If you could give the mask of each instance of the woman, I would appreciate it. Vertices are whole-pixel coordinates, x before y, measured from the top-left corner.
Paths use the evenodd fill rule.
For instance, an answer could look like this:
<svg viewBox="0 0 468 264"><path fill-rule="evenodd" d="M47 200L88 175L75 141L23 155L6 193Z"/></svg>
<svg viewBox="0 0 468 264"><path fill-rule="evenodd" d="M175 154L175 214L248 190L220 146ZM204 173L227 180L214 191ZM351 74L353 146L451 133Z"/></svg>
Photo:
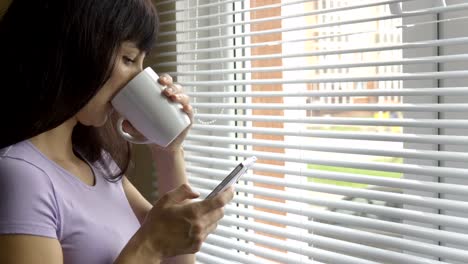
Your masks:
<svg viewBox="0 0 468 264"><path fill-rule="evenodd" d="M206 236L215 229L218 221L223 217L223 206L233 198L232 188L210 200L189 202L199 196L187 186L181 143L186 136L187 130L165 149L150 145L156 165L161 198L153 205L149 204L124 176L129 163L129 145L117 136L112 124L115 118L110 100L133 77L142 70L144 57L155 43L157 18L155 9L150 0L14 0L0 22L0 49L2 60L0 64L2 101L0 111L2 124L0 140L0 263L28 264L85 263L194 263L194 255L185 255L197 252ZM193 116L188 98L168 75L162 75L159 82L169 87L165 92L169 99L182 104L184 111ZM125 127L126 131L139 136L128 122Z"/></svg>

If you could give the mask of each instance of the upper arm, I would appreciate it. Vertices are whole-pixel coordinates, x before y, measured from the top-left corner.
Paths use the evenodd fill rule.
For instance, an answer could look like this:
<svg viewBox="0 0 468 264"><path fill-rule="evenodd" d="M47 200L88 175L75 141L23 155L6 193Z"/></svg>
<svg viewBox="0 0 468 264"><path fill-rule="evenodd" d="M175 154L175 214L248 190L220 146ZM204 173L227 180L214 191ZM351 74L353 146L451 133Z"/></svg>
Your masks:
<svg viewBox="0 0 468 264"><path fill-rule="evenodd" d="M58 234L60 230L60 215L54 189L49 177L44 171L25 161L12 158L0 159L0 234L21 234L46 237L58 239Z"/></svg>
<svg viewBox="0 0 468 264"><path fill-rule="evenodd" d="M37 167L23 160L14 158L2 158L0 161L0 263L11 264L62 264L63 260L62 249L57 237L59 222L59 212L53 187L51 182L46 173Z"/></svg>
<svg viewBox="0 0 468 264"><path fill-rule="evenodd" d="M63 258L61 246L57 239L39 236L23 235L0 235L0 263L5 264L63 264Z"/></svg>
<svg viewBox="0 0 468 264"><path fill-rule="evenodd" d="M141 224L144 220L147 214L151 209L153 207L150 202L147 201L143 196L128 179L124 176L122 179L122 183L125 194L133 211Z"/></svg>

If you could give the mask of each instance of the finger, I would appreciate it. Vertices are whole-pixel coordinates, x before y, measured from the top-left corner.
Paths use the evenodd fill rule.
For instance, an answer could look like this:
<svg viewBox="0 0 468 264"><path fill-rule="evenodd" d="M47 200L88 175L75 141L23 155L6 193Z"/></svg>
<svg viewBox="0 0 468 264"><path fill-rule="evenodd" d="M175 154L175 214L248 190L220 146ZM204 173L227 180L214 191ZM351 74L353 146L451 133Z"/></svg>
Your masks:
<svg viewBox="0 0 468 264"><path fill-rule="evenodd" d="M189 103L188 105L184 105L183 107L183 111L188 115L191 121L192 124L193 122L193 117L194 115L193 108Z"/></svg>
<svg viewBox="0 0 468 264"><path fill-rule="evenodd" d="M211 225L206 228L206 232L202 235L202 240L205 241L206 241L207 237L215 231L218 226L218 223L215 223Z"/></svg>
<svg viewBox="0 0 468 264"><path fill-rule="evenodd" d="M218 226L218 222L216 222L207 227L207 231L205 236L204 238L205 240L207 236L215 231Z"/></svg>
<svg viewBox="0 0 468 264"><path fill-rule="evenodd" d="M183 86L178 83L174 83L172 87L175 89L176 93L183 93L184 91Z"/></svg>
<svg viewBox="0 0 468 264"><path fill-rule="evenodd" d="M174 84L167 85L167 88L164 90L164 94L169 97L173 95L183 93L183 87L179 84L176 83Z"/></svg>
<svg viewBox="0 0 468 264"><path fill-rule="evenodd" d="M177 204L182 202L188 199L193 199L199 197L200 194L192 190L188 184L182 184L177 188L173 190L168 192L165 196L169 204Z"/></svg>
<svg viewBox="0 0 468 264"><path fill-rule="evenodd" d="M222 219L224 216L224 207L211 211L203 216L206 217L208 223L215 223Z"/></svg>
<svg viewBox="0 0 468 264"><path fill-rule="evenodd" d="M173 94L175 95L171 95L170 98L173 102L176 102L182 104L184 106L189 104L190 102L190 97L188 95L184 94Z"/></svg>
<svg viewBox="0 0 468 264"><path fill-rule="evenodd" d="M219 194L217 195L220 195L224 197L225 200L226 198L226 203L227 203L233 199L234 195L234 186L230 185L232 186L230 186L225 190Z"/></svg>
<svg viewBox="0 0 468 264"><path fill-rule="evenodd" d="M168 74L166 73L164 73L160 75L158 81L161 85L172 85L173 81L173 78Z"/></svg>
<svg viewBox="0 0 468 264"><path fill-rule="evenodd" d="M201 214L206 214L214 210L224 207L228 202L232 200L234 194L233 189L234 188L230 187L224 191L223 192L218 194L214 197L210 199L204 200L200 202L200 207L199 209Z"/></svg>
<svg viewBox="0 0 468 264"><path fill-rule="evenodd" d="M214 211L209 215L209 218L210 220L208 225L205 229L205 234L204 239L211 233L215 231L218 225L218 223L224 216L224 211L223 209L219 209Z"/></svg>
<svg viewBox="0 0 468 264"><path fill-rule="evenodd" d="M195 236L202 235L202 237L206 237L202 234L206 234L212 232L216 227L216 226L220 219L222 219L224 215L224 210L221 208L204 215L199 214L199 211L196 215L195 213L194 216L199 216L195 219L199 219L197 221L193 222L193 223L190 229L189 234L191 236Z"/></svg>

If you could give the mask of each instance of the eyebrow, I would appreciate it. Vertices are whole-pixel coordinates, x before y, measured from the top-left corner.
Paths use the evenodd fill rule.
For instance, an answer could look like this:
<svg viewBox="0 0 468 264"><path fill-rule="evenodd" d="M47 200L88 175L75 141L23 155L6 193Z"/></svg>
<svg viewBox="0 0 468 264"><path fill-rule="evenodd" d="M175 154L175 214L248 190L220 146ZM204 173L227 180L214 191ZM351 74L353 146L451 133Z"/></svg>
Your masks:
<svg viewBox="0 0 468 264"><path fill-rule="evenodd" d="M138 52L138 56L139 55L145 54L145 51L139 49L135 44L131 43L126 43L122 44L121 48L121 52L124 52L130 50L133 52L133 51Z"/></svg>

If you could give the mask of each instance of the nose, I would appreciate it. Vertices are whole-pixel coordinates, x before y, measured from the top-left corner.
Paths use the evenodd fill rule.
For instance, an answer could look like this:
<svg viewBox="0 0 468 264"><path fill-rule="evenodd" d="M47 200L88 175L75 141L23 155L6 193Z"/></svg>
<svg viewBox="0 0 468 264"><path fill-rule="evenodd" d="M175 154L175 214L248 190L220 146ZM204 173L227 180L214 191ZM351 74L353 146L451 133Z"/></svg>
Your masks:
<svg viewBox="0 0 468 264"><path fill-rule="evenodd" d="M143 71L143 63L140 62L136 64L135 65L134 71L131 77L132 78L139 74L139 73Z"/></svg>

